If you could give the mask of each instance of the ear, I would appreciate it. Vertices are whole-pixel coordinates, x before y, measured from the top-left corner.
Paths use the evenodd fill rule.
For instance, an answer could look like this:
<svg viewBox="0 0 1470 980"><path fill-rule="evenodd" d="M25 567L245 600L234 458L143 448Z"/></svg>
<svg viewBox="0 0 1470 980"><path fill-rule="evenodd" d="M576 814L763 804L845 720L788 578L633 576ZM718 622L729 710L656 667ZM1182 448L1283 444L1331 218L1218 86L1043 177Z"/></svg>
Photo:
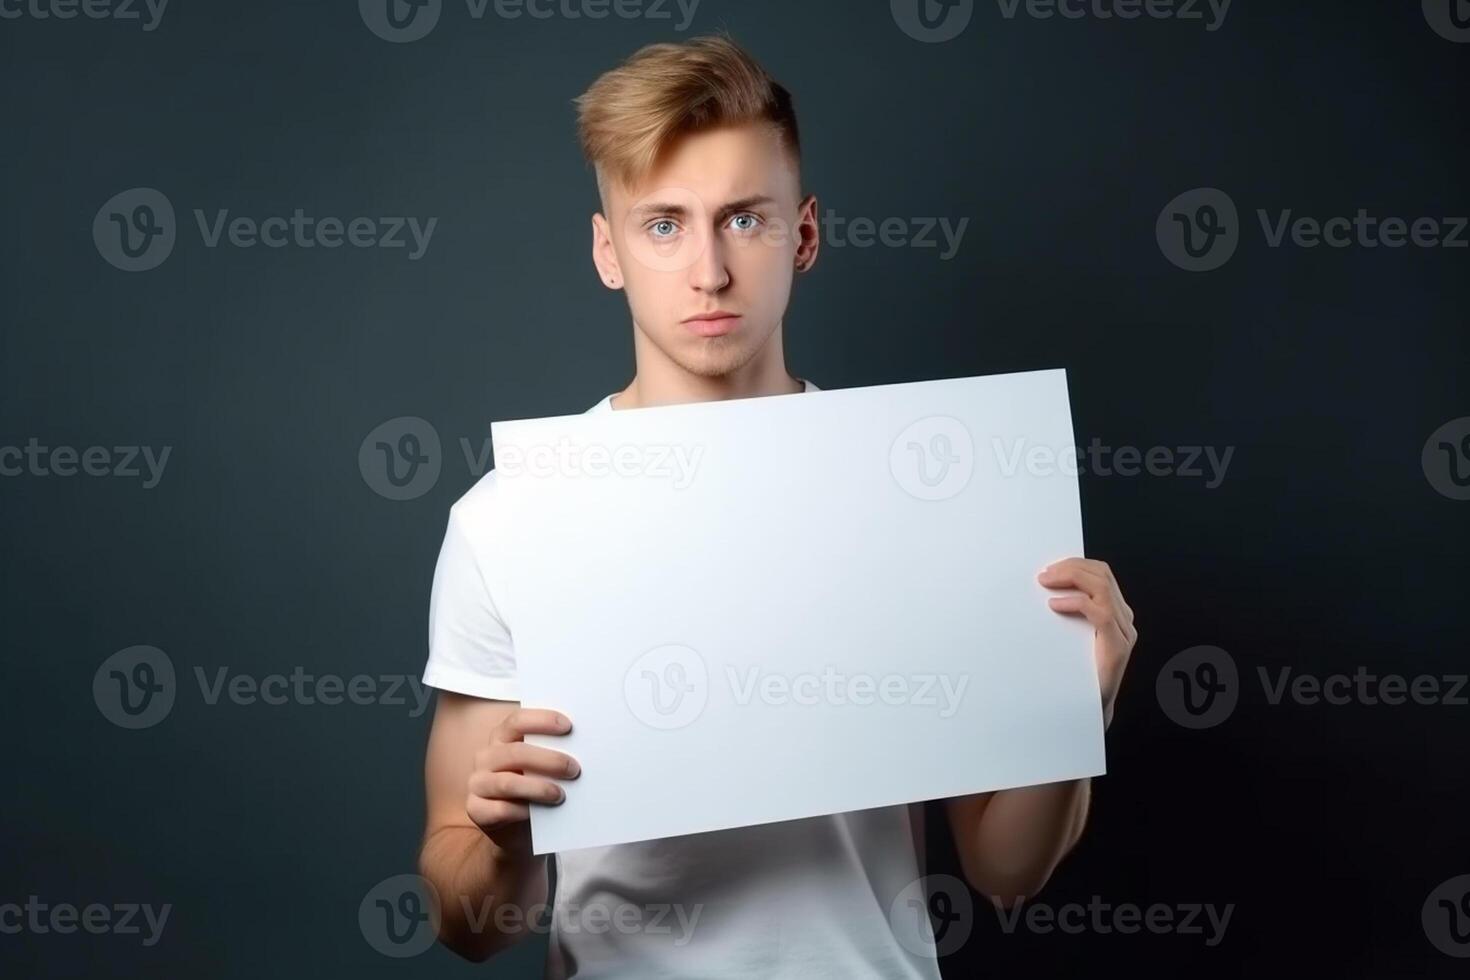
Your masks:
<svg viewBox="0 0 1470 980"><path fill-rule="evenodd" d="M602 213L595 213L592 217L592 258L600 278L605 286L612 289L621 289L624 282L615 248L613 244L610 224Z"/></svg>
<svg viewBox="0 0 1470 980"><path fill-rule="evenodd" d="M810 195L799 205L797 222L798 244L795 255L795 267L797 272L803 273L809 270L815 263L819 252L821 233L818 218L818 202L815 195Z"/></svg>

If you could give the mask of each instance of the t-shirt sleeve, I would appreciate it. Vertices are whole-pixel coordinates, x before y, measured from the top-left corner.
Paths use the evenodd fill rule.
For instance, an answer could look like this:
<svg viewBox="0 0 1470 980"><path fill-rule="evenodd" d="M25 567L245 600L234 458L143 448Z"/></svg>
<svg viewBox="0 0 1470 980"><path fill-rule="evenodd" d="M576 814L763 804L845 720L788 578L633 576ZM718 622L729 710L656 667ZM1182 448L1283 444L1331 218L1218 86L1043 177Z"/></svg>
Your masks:
<svg viewBox="0 0 1470 980"><path fill-rule="evenodd" d="M426 686L493 700L520 700L515 658L510 632L493 600L482 565L466 533L462 517L452 509L434 574L429 612L429 654L422 679Z"/></svg>

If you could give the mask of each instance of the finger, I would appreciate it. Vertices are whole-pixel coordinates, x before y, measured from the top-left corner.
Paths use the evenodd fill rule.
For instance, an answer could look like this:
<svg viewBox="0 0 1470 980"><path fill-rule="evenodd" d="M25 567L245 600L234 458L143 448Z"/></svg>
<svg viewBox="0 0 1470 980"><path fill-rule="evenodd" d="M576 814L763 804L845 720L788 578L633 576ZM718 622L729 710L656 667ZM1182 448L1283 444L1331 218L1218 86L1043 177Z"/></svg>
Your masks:
<svg viewBox="0 0 1470 980"><path fill-rule="evenodd" d="M529 820L529 805L501 800L494 800L472 795L466 800L466 813L475 824L482 827L494 827Z"/></svg>
<svg viewBox="0 0 1470 980"><path fill-rule="evenodd" d="M1100 561L1073 558L1061 561L1043 570L1038 576L1038 580L1047 588L1059 588L1074 587L1081 589L1095 600L1102 601L1105 596L1110 598L1118 612L1121 620L1132 624L1134 613L1123 597L1120 586L1108 565Z"/></svg>
<svg viewBox="0 0 1470 980"><path fill-rule="evenodd" d="M487 799L517 802L521 801L548 804L559 804L565 799L565 792L560 785L547 779L510 772L488 772L478 771L470 775L468 786L471 795Z"/></svg>
<svg viewBox="0 0 1470 980"><path fill-rule="evenodd" d="M1058 570L1064 571L1079 570L1100 576L1116 586L1116 577L1113 573L1111 567L1104 561L1079 557L1070 557L1058 561L1048 566L1045 571Z"/></svg>
<svg viewBox="0 0 1470 980"><path fill-rule="evenodd" d="M1052 566L1038 574L1038 581L1046 587L1054 589L1067 588L1078 588L1097 601L1112 597L1112 583L1104 576L1092 570L1074 565L1067 566Z"/></svg>
<svg viewBox="0 0 1470 980"><path fill-rule="evenodd" d="M484 768L493 771L518 771L524 773L534 773L559 778L571 779L580 775L580 764L572 757L559 751L522 742L496 744L487 751Z"/></svg>
<svg viewBox="0 0 1470 980"><path fill-rule="evenodd" d="M571 722L564 714L547 709L523 709L511 713L496 729L491 741L506 742L520 741L526 734L565 734L571 730Z"/></svg>
<svg viewBox="0 0 1470 980"><path fill-rule="evenodd" d="M1110 630L1126 645L1130 645L1111 607L1085 596L1073 595L1052 597L1048 601L1049 607L1058 612L1083 615L1098 631Z"/></svg>
<svg viewBox="0 0 1470 980"><path fill-rule="evenodd" d="M1078 556L1062 560L1065 562L1070 563L1109 578L1113 577L1111 569L1107 562Z"/></svg>

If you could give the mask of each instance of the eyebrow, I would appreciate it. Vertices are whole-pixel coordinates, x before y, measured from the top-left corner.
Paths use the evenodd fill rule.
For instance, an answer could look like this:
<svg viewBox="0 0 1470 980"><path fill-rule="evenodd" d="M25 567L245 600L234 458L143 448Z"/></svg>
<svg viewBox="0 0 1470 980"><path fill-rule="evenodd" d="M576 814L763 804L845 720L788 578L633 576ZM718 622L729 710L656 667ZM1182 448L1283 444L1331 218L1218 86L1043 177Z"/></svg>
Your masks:
<svg viewBox="0 0 1470 980"><path fill-rule="evenodd" d="M688 218L688 208L681 204L652 202L639 205L630 211L630 218L636 222L654 216L666 216L682 219ZM774 199L768 195L751 195L723 205L716 213L717 222L731 215L765 204L774 203Z"/></svg>

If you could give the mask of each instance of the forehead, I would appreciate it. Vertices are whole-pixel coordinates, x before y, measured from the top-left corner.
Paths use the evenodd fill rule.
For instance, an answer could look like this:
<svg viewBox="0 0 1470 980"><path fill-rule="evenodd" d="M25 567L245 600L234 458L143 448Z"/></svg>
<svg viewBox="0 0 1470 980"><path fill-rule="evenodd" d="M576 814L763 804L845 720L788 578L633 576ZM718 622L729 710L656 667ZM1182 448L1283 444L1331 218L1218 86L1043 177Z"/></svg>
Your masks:
<svg viewBox="0 0 1470 980"><path fill-rule="evenodd" d="M671 190L685 194L694 193L707 208L717 208L732 201L763 195L784 203L794 203L799 193L797 166L772 126L756 123L704 131L683 136L667 150L657 166L632 187L610 180L607 205L614 215L624 214L639 202L663 196Z"/></svg>

